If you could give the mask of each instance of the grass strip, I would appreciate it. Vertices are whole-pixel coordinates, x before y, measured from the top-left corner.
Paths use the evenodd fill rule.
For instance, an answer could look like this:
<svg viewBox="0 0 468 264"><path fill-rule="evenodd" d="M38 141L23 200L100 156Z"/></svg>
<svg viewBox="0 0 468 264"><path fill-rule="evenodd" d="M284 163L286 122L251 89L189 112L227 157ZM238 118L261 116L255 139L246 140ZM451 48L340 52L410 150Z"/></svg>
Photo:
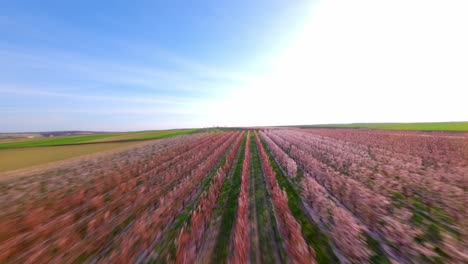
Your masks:
<svg viewBox="0 0 468 264"><path fill-rule="evenodd" d="M286 253L284 247L282 247L282 241L275 218L272 204L268 193L266 189L266 182L262 170L261 164L254 133L251 133L251 157L252 161L251 163L252 171L251 176L255 182L255 198L257 218L257 225L258 231L260 252L258 252L261 262L262 263L275 263L278 259L283 264L286 260ZM276 259L274 253L276 253Z"/></svg>
<svg viewBox="0 0 468 264"><path fill-rule="evenodd" d="M234 174L230 181L226 181L221 193L218 204L223 206L223 211L220 228L216 241L215 247L212 258L212 263L226 263L228 255L233 225L238 204L238 198L240 190L242 167L246 142L246 137L244 134L240 149L240 155L237 162Z"/></svg>

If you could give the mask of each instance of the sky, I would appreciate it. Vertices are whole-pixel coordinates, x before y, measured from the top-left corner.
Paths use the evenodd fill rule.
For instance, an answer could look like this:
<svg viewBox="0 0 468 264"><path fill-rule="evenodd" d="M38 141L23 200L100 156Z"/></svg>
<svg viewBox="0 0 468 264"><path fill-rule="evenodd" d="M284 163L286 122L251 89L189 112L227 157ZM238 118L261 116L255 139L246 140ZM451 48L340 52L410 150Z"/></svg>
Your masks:
<svg viewBox="0 0 468 264"><path fill-rule="evenodd" d="M283 125L370 122L409 122L468 121L468 1L460 0L431 1L405 0L384 1L374 0L286 1L282 0L198 1L30 1L3 1L0 13L0 132L75 130L126 131L191 127Z"/></svg>

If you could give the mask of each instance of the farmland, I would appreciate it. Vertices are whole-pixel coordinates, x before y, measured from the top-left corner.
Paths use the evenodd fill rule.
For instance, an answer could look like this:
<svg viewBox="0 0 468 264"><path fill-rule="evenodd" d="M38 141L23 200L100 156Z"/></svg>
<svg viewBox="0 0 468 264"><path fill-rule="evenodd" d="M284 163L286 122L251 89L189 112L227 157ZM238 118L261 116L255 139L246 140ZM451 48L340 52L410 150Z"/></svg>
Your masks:
<svg viewBox="0 0 468 264"><path fill-rule="evenodd" d="M143 141L165 138L198 132L200 130L194 129L186 129L184 130L173 130L147 131L123 133L102 133L98 134L62 136L49 138L40 137L33 139L18 138L0 141L0 173L3 172L30 167L82 156L104 151L131 146Z"/></svg>
<svg viewBox="0 0 468 264"><path fill-rule="evenodd" d="M112 143L100 144L80 144L68 146L58 146L36 147L1 149L0 152L0 172L5 171L9 171L17 169L26 168L37 165L46 164L50 162L59 161L81 156L128 146L134 145L135 142L110 142Z"/></svg>
<svg viewBox="0 0 468 264"><path fill-rule="evenodd" d="M22 151L45 148L78 148L96 145L129 144L110 152L66 163L58 167L44 167L21 177L0 180L0 263L346 263L462 263L467 261L466 230L468 215L465 207L468 187L468 132L444 132L361 130L346 128L290 128L230 129L195 133L191 130L161 133L158 140L140 141L157 137L151 131L132 135L102 135L78 136L71 139L43 139L37 141L11 142L8 151ZM51 144L79 144L70 146L51 146ZM26 157L24 152L10 155Z"/></svg>
<svg viewBox="0 0 468 264"><path fill-rule="evenodd" d="M73 136L63 136L48 138L27 139L19 140L18 139L0 142L0 149L30 147L60 146L63 145L89 144L103 142L139 141L144 140L156 139L186 134L195 132L195 129L188 129L184 130L172 130L150 131L137 132L119 133L112 133L96 134Z"/></svg>

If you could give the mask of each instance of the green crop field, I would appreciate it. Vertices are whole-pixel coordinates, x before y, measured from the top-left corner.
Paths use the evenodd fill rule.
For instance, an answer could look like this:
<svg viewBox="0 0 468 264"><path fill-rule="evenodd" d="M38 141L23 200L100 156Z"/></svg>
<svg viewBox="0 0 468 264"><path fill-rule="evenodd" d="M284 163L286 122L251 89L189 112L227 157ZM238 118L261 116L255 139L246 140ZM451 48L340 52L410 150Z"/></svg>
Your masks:
<svg viewBox="0 0 468 264"><path fill-rule="evenodd" d="M197 129L185 129L183 130L170 130L150 131L132 132L120 133L98 134L74 136L65 136L50 138L28 139L5 142L0 142L0 149L31 147L57 146L64 145L85 144L92 143L111 142L134 141L155 139L186 134L197 132Z"/></svg>
<svg viewBox="0 0 468 264"><path fill-rule="evenodd" d="M299 126L303 127L334 128L365 128L374 129L397 130L412 130L435 131L468 131L468 122L433 122L429 123L363 123L341 124L329 124L317 125Z"/></svg>

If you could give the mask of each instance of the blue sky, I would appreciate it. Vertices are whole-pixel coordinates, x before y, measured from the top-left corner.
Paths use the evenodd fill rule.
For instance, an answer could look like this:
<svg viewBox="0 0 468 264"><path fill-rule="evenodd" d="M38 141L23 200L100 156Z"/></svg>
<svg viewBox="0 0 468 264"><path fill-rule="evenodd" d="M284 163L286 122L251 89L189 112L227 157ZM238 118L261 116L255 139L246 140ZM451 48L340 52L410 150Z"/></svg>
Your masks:
<svg viewBox="0 0 468 264"><path fill-rule="evenodd" d="M292 34L304 18L307 2L271 1L143 1L137 2L119 1L9 1L2 4L0 15L0 93L2 97L0 131L13 131L79 129L128 130L193 126L200 126L199 117L191 113L192 102L202 99L206 100L222 96L226 90L244 83L248 77L262 72L268 67L261 63L278 49L287 44L287 39L276 36Z"/></svg>
<svg viewBox="0 0 468 264"><path fill-rule="evenodd" d="M266 125L350 122L435 121L466 120L468 116L458 95L468 83L463 71L467 69L466 37L462 35L466 6L462 1L444 5L434 1L397 1L377 5L372 1L292 1L111 1L18 1L3 2L0 12L0 132L60 130L108 130L112 131L196 127L219 125ZM441 101L448 102L442 111L435 111L433 106Z"/></svg>

